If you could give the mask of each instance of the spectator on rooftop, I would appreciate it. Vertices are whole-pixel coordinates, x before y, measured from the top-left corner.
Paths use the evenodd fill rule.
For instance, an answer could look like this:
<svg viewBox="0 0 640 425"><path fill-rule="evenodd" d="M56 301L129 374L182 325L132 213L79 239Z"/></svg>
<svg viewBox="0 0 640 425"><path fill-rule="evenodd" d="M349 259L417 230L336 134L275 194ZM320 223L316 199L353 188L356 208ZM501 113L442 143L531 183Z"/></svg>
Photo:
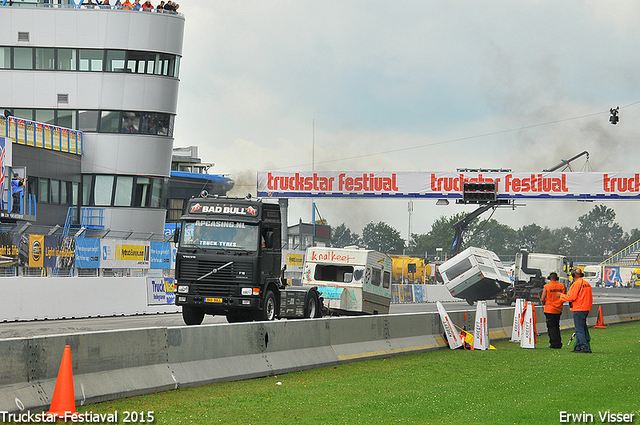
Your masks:
<svg viewBox="0 0 640 425"><path fill-rule="evenodd" d="M140 0L134 0L133 7L136 10L140 10L142 6L140 3Z"/></svg>
<svg viewBox="0 0 640 425"><path fill-rule="evenodd" d="M164 10L164 6L165 4L164 0L162 1L161 1L159 5L156 7L156 11L161 12L165 11Z"/></svg>
<svg viewBox="0 0 640 425"><path fill-rule="evenodd" d="M146 11L151 11L154 7L151 3L151 1L150 0L146 0L142 5L143 10Z"/></svg>
<svg viewBox="0 0 640 425"><path fill-rule="evenodd" d="M133 8L133 6L129 0L125 0L121 2L122 9L127 10L132 10Z"/></svg>
<svg viewBox="0 0 640 425"><path fill-rule="evenodd" d="M175 8L171 0L168 0L165 5L164 8L165 11L171 12L175 12Z"/></svg>

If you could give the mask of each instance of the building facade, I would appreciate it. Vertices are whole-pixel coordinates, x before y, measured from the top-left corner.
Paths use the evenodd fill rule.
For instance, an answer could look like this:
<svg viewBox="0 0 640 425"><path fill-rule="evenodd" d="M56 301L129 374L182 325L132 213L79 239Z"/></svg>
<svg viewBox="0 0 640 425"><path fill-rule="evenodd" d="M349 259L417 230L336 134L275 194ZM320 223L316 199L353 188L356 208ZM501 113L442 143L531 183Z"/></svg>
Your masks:
<svg viewBox="0 0 640 425"><path fill-rule="evenodd" d="M15 117L83 131L83 151L77 160L71 156L59 157L34 151L27 147L15 151L13 165L25 167L29 178L29 191L37 194L39 210L64 211L66 206L81 206L101 208L104 227L116 231L163 232L166 212L167 185L170 175L173 141L173 125L176 113L185 18L181 14L128 10L111 7L98 8L65 4L13 2L0 7L0 45L0 76L5 84L0 93L0 107ZM56 214L38 218L40 224L65 224ZM80 167L64 165L76 161ZM37 164L47 162L47 169Z"/></svg>

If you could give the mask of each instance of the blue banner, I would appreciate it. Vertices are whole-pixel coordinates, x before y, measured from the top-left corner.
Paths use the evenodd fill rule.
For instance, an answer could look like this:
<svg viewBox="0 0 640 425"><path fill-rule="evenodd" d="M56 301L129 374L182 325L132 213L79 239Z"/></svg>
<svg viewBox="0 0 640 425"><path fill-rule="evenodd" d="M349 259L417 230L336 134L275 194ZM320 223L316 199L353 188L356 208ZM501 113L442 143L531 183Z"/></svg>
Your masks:
<svg viewBox="0 0 640 425"><path fill-rule="evenodd" d="M171 244L168 242L158 242L150 241L150 269L171 269Z"/></svg>
<svg viewBox="0 0 640 425"><path fill-rule="evenodd" d="M79 237L75 239L75 268L100 268L100 239Z"/></svg>

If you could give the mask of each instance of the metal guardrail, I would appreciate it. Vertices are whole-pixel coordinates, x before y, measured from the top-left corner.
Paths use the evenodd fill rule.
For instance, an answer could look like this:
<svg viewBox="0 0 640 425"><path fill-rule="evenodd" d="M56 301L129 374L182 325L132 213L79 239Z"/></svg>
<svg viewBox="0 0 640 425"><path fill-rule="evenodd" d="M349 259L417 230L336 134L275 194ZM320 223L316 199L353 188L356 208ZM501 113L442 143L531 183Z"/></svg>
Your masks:
<svg viewBox="0 0 640 425"><path fill-rule="evenodd" d="M640 240L639 240L632 244L600 263L602 265L625 264L635 264L639 263L638 258L640 255Z"/></svg>

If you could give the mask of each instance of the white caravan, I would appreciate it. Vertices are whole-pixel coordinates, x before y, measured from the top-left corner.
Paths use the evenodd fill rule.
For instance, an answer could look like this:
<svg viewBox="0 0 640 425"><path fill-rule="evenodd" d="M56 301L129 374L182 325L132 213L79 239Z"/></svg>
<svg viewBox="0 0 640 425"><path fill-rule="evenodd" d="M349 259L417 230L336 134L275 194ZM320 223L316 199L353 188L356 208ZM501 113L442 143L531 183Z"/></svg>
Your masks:
<svg viewBox="0 0 640 425"><path fill-rule="evenodd" d="M354 248L308 247L306 254L302 282L303 286L317 286L327 308L331 311L342 314L388 314L391 298L391 285L392 261L389 256L377 251Z"/></svg>

